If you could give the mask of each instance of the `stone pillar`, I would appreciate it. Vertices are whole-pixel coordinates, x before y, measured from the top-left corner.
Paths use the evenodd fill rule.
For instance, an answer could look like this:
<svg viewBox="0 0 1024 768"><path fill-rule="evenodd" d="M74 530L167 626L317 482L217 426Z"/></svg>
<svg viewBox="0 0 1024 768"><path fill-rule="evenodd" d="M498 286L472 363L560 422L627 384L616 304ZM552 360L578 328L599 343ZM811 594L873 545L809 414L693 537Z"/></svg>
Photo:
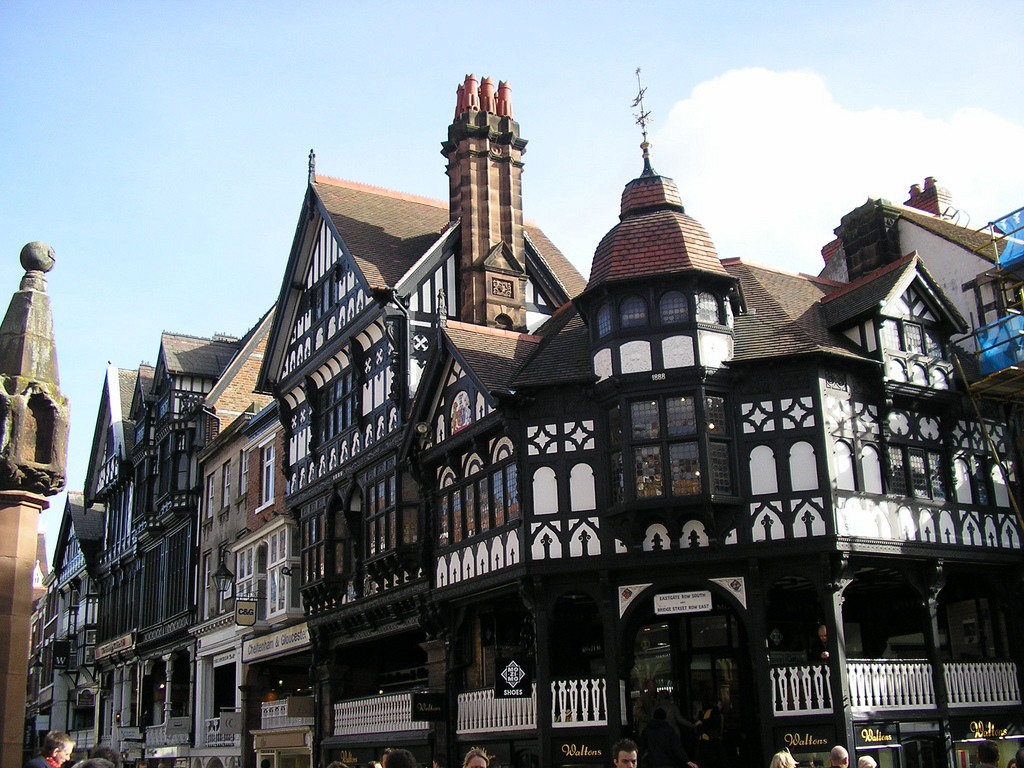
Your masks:
<svg viewBox="0 0 1024 768"><path fill-rule="evenodd" d="M1 766L21 765L24 726L32 596L32 572L35 565L38 513L48 506L44 497L55 494L65 486L68 427L68 403L60 391L50 305L45 274L54 266L54 252L45 244L34 241L21 250L21 263L25 271L19 290L14 293L0 328L0 657L8 660L0 680L0 722L2 726Z"/></svg>
<svg viewBox="0 0 1024 768"><path fill-rule="evenodd" d="M168 654L163 657L165 673L165 683L163 711L163 721L165 728L173 711L172 707L173 703L173 684L172 686L174 664L175 658L174 654Z"/></svg>
<svg viewBox="0 0 1024 768"><path fill-rule="evenodd" d="M15 766L21 764L26 691L28 673L30 638L30 621L32 606L32 581L37 551L37 524L39 512L49 507L46 499L36 494L14 491L0 491L0 586L0 643L7 660L0 678L0 721L3 725L3 758L0 764Z"/></svg>

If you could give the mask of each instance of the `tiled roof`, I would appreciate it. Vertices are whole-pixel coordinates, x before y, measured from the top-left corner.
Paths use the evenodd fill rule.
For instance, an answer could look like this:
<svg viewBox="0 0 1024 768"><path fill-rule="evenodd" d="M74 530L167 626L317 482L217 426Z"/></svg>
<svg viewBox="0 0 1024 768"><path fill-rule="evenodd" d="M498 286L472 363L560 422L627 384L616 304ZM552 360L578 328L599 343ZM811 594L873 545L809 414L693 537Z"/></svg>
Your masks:
<svg viewBox="0 0 1024 768"><path fill-rule="evenodd" d="M514 388L549 385L579 381L591 381L595 379L590 355L588 331L575 305L569 303L558 310L536 333L543 338L535 355L529 359L514 379Z"/></svg>
<svg viewBox="0 0 1024 768"><path fill-rule="evenodd" d="M487 389L511 389L514 375L524 362L537 348L541 337L458 322L449 321L444 329L446 336Z"/></svg>
<svg viewBox="0 0 1024 768"><path fill-rule="evenodd" d="M139 391L144 400L150 396L152 392L155 376L155 367L146 363L141 363L138 370L138 377ZM132 407L134 408L135 405L133 393Z"/></svg>
<svg viewBox="0 0 1024 768"><path fill-rule="evenodd" d="M239 341L225 341L163 332L161 340L161 347L166 367L170 374L187 374L214 378L218 378L238 350Z"/></svg>
<svg viewBox="0 0 1024 768"><path fill-rule="evenodd" d="M119 394L120 398L122 413L116 415L122 418L127 418L129 414L133 395L139 374L137 370L118 369Z"/></svg>
<svg viewBox="0 0 1024 768"><path fill-rule="evenodd" d="M71 517L71 521L75 534L79 541L99 541L103 538L104 522L104 513L102 507L85 508L83 494L79 492L68 492L67 503Z"/></svg>
<svg viewBox="0 0 1024 768"><path fill-rule="evenodd" d="M835 354L864 360L841 335L829 331L820 304L822 296L835 289L833 284L803 275L797 275L735 260L727 260L724 264L729 274L739 279L748 311L735 319L735 343L733 360L737 362L775 357L817 353Z"/></svg>
<svg viewBox="0 0 1024 768"><path fill-rule="evenodd" d="M987 232L970 229L959 225L947 219L931 215L925 212L904 206L899 209L901 217L951 242L976 253L980 257L994 263L995 259L992 247L992 238ZM1005 241L997 241L997 249L1001 253L1005 245Z"/></svg>
<svg viewBox="0 0 1024 768"><path fill-rule="evenodd" d="M596 249L587 290L607 281L696 270L726 274L708 233L697 221L686 215L680 202L678 190L671 179L651 174L642 176L628 183L622 195L620 222L607 233Z"/></svg>
<svg viewBox="0 0 1024 768"><path fill-rule="evenodd" d="M318 175L312 187L324 206L360 270L371 285L395 286L397 282L437 239L450 220L448 205L438 201Z"/></svg>
<svg viewBox="0 0 1024 768"><path fill-rule="evenodd" d="M537 226L532 222L528 221L523 224L527 234L535 247L540 257L554 276L558 279L565 291L568 298L573 298L583 292L586 287L586 282L583 277L578 271Z"/></svg>
<svg viewBox="0 0 1024 768"><path fill-rule="evenodd" d="M921 266L920 260L916 253L911 253L897 261L880 268L833 292L821 299L825 320L831 326L841 325L878 306L880 302L888 300L896 286L900 283L908 271Z"/></svg>

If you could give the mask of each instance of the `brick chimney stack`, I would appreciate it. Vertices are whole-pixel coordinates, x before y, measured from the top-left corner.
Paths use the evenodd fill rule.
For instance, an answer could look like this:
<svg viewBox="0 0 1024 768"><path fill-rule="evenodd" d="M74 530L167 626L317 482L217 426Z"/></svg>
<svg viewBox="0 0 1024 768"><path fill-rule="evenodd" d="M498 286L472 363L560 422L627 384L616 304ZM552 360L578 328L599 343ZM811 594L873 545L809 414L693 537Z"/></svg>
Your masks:
<svg viewBox="0 0 1024 768"><path fill-rule="evenodd" d="M521 182L522 162L526 141L520 137L518 124L512 117L511 91L507 82L499 82L497 89L489 76L478 81L475 75L468 75L458 88L455 117L441 151L448 161L447 172L450 180L450 213L452 220L461 219L461 250L459 264L461 294L458 311L462 321L511 330L526 330L525 300L526 278Z"/></svg>
<svg viewBox="0 0 1024 768"><path fill-rule="evenodd" d="M923 190L920 184L914 184L909 191L910 198L903 204L945 218L951 218L953 211L951 194L946 188L938 186L934 177L929 176L925 180Z"/></svg>

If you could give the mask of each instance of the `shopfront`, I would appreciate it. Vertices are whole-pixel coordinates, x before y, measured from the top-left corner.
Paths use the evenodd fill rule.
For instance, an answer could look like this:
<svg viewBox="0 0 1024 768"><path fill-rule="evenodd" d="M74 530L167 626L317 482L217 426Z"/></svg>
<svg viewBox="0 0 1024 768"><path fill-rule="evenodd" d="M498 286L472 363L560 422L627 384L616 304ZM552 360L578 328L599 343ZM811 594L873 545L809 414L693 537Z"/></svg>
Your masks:
<svg viewBox="0 0 1024 768"><path fill-rule="evenodd" d="M951 719L950 723L954 746L954 768L972 768L979 764L977 752L978 743L985 741L993 741L999 748L998 766L1005 766L1014 756L1017 750L1024 746L1024 720L1018 712L1014 718L1005 715L995 716L980 716L971 718Z"/></svg>

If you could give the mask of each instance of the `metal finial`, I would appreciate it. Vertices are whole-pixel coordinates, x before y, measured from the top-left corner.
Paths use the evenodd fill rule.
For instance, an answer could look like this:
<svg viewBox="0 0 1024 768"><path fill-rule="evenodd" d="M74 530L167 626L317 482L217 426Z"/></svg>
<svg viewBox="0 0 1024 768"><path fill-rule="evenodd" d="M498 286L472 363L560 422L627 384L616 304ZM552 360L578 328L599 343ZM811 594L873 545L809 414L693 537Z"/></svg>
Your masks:
<svg viewBox="0 0 1024 768"><path fill-rule="evenodd" d="M315 154L312 148L309 153L308 164L308 179L309 183L314 183L316 174L315 171Z"/></svg>
<svg viewBox="0 0 1024 768"><path fill-rule="evenodd" d="M650 112L645 110L643 101L646 90L642 85L641 78L641 70L638 66L636 73L638 84L638 93L632 103L632 107L639 108L639 112L635 113L636 123L641 127L643 140L640 146L643 152L644 164L644 173L649 174L653 173L650 162L648 134L647 128L650 121Z"/></svg>

